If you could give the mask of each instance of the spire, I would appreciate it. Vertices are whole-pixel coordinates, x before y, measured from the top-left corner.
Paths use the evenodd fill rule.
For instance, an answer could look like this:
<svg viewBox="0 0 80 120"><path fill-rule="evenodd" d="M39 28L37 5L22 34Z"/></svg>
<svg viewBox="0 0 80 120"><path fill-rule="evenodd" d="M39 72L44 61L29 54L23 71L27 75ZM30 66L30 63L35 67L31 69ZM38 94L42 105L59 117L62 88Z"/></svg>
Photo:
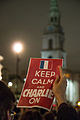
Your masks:
<svg viewBox="0 0 80 120"><path fill-rule="evenodd" d="M60 23L60 14L58 6L58 1L56 0L51 0L50 7L50 12L49 16L50 14L49 21L50 23L55 25L59 25Z"/></svg>
<svg viewBox="0 0 80 120"><path fill-rule="evenodd" d="M49 17L49 21L48 25L44 31L44 34L49 33L59 33L64 34L64 32L60 22L60 16L61 18L59 9L58 4L58 0L50 0L50 4Z"/></svg>

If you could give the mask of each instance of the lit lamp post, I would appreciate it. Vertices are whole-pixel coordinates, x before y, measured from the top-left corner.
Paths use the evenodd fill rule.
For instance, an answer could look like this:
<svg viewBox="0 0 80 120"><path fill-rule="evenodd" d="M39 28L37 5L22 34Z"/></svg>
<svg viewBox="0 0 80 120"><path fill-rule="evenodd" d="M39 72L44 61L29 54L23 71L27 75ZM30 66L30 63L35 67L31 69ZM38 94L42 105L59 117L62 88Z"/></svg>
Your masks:
<svg viewBox="0 0 80 120"><path fill-rule="evenodd" d="M15 44L14 42L13 49L17 56L16 67L16 75L19 75L19 55L22 51L23 47L22 48L22 43L18 42L16 42Z"/></svg>

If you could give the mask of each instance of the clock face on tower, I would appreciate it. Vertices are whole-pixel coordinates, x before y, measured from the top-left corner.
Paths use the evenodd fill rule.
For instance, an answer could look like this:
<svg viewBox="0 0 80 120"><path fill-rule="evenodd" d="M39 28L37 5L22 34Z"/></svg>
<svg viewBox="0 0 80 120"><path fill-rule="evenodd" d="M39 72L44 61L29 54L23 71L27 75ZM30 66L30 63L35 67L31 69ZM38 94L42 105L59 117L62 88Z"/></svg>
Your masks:
<svg viewBox="0 0 80 120"><path fill-rule="evenodd" d="M54 30L54 26L48 26L48 31L53 31Z"/></svg>

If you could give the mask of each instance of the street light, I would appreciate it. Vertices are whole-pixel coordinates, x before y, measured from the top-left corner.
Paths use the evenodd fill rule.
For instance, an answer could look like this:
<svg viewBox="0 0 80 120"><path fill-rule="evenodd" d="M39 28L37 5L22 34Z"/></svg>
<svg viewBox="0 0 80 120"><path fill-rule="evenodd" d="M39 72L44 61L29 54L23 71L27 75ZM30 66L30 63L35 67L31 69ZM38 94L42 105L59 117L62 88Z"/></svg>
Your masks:
<svg viewBox="0 0 80 120"><path fill-rule="evenodd" d="M8 82L8 87L12 87L13 83L12 82Z"/></svg>
<svg viewBox="0 0 80 120"><path fill-rule="evenodd" d="M15 44L14 42L13 49L14 53L15 52L17 56L16 67L16 75L19 75L19 63L20 59L19 58L19 54L22 52L23 48L22 43L20 42L16 42Z"/></svg>

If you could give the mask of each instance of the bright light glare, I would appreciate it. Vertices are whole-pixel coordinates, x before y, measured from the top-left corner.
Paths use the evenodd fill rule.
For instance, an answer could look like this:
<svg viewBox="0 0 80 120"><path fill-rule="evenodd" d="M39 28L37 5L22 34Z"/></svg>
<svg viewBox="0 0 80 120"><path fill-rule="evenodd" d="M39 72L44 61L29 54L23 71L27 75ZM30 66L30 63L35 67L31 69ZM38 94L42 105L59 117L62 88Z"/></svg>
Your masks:
<svg viewBox="0 0 80 120"><path fill-rule="evenodd" d="M8 87L12 87L13 83L11 82L9 82L8 85Z"/></svg>
<svg viewBox="0 0 80 120"><path fill-rule="evenodd" d="M0 61L2 61L4 59L3 56L0 55Z"/></svg>
<svg viewBox="0 0 80 120"><path fill-rule="evenodd" d="M0 80L2 80L2 76L0 76Z"/></svg>
<svg viewBox="0 0 80 120"><path fill-rule="evenodd" d="M26 80L26 78L24 78L24 83Z"/></svg>
<svg viewBox="0 0 80 120"><path fill-rule="evenodd" d="M78 104L79 107L80 105L80 101L79 100L77 104Z"/></svg>
<svg viewBox="0 0 80 120"><path fill-rule="evenodd" d="M16 53L20 53L22 50L22 44L19 42L18 42L13 45L13 49Z"/></svg>

